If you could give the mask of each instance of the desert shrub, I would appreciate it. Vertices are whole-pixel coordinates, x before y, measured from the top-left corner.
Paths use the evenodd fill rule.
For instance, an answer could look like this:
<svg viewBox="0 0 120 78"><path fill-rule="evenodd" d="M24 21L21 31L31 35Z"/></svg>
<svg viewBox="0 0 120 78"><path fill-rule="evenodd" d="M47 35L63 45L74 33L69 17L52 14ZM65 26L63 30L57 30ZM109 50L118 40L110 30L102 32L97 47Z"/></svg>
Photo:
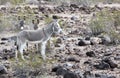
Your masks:
<svg viewBox="0 0 120 78"><path fill-rule="evenodd" d="M96 16L92 18L89 25L92 31L93 35L95 35L96 36L102 34L100 33L108 34L111 38L111 39L116 41L120 39L119 33L117 32L116 32L118 27L120 26L120 22L119 24L120 18L119 19L120 15L120 12L119 11L115 11L111 12L110 10L106 10L106 9L96 14Z"/></svg>
<svg viewBox="0 0 120 78"><path fill-rule="evenodd" d="M100 2L107 3L120 3L120 0L45 0L48 1L59 4L68 3L74 3L83 5L88 6L92 4L96 4Z"/></svg>

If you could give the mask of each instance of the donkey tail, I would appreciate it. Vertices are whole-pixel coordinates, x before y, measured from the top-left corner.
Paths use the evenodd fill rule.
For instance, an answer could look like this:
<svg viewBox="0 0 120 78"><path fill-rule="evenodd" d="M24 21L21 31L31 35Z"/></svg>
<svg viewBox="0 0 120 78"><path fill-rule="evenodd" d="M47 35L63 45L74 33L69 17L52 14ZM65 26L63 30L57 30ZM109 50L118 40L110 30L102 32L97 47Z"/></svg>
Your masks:
<svg viewBox="0 0 120 78"><path fill-rule="evenodd" d="M17 36L10 36L12 37L1 38L1 41L15 41L16 43L17 39Z"/></svg>

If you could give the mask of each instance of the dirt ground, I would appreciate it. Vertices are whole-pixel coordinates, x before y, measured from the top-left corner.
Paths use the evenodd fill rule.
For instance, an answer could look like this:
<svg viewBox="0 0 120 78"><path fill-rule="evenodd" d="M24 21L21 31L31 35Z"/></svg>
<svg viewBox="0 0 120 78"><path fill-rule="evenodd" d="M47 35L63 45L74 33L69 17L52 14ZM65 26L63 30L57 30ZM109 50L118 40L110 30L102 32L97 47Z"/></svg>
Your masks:
<svg viewBox="0 0 120 78"><path fill-rule="evenodd" d="M38 16L40 20L39 28L46 25L47 18L48 17L52 18L52 14L58 16L62 27L65 34L61 37L54 37L51 39L52 43L53 46L47 46L46 55L47 53L47 61L43 61L39 52L35 49L33 44L30 45L28 51L25 51L24 55L27 61L23 61L19 56L20 61L16 62L15 57L15 51L13 49L17 47L15 47L13 42L4 41L0 41L0 65L1 65L5 66L7 74L3 73L2 75L1 68L0 69L0 78L63 78L63 76L61 75L56 75L56 72L51 72L53 68L60 65L66 69L68 69L73 72L78 73L80 76L82 73L83 77L77 77L80 78L120 78L120 46L119 44L115 45L111 45L107 46L108 45L100 44L96 43L92 45L90 44L83 46L79 46L78 44L80 40L87 37L89 33L89 21L93 18L96 13L107 7L109 9L114 8L120 11L120 4L103 4L101 3L97 5L99 7L91 6L91 8L95 8L93 10L83 6L75 5L68 6L67 4L64 4L64 6L54 5L54 6L48 2L47 4L43 4L37 8L39 6L33 6L36 8L32 9L36 11L34 15ZM114 68L98 69L94 66L98 64L105 58L108 58L112 60L116 65L117 63L117 67ZM5 38L17 35L18 32L13 31L13 30L10 25L10 27L3 28L6 29L0 33L0 38ZM104 77L103 76L99 77L94 77L89 75L85 77L84 75L83 75L85 71L90 71L90 73L95 75L96 74L104 75ZM9 12L13 15L18 14L18 10L14 9L10 9L13 11L7 11ZM86 54L88 52L94 52L93 56L90 56ZM4 9L0 12L5 13ZM113 77L106 77L108 76L115 76Z"/></svg>

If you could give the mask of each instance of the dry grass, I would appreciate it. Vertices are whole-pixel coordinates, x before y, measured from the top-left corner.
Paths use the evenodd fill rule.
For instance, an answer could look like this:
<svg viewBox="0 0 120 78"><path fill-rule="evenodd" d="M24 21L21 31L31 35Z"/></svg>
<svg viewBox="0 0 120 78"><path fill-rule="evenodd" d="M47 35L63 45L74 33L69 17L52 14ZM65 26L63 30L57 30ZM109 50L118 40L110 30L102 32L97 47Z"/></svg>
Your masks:
<svg viewBox="0 0 120 78"><path fill-rule="evenodd" d="M111 12L112 11L106 9L96 14L96 18L95 16L91 21L90 25L89 25L92 31L95 36L100 35L102 33L107 34L114 40L119 40L120 38L119 33L116 32L118 27L120 26L120 23L117 21L120 21L120 17L119 19L120 15L120 12L119 11L115 11Z"/></svg>

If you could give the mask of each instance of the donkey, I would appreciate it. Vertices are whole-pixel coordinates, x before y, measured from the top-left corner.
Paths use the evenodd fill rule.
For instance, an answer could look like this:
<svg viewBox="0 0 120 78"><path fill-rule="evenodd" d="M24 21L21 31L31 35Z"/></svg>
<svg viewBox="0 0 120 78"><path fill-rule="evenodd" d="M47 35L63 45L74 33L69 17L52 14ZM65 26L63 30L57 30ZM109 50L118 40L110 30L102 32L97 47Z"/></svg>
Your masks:
<svg viewBox="0 0 120 78"><path fill-rule="evenodd" d="M16 50L15 56L16 54L16 59L18 59L17 56L19 51L21 55L21 57L24 61L25 60L23 54L23 50L26 46L26 43L31 43L29 42L34 43L41 43L41 53L43 60L46 60L45 50L46 48L46 44L47 42L51 37L53 33L57 34L61 34L62 32L62 30L58 22L58 20L55 20L48 25L40 29L36 30L24 30L18 33L17 38L17 49L18 51L17 52Z"/></svg>
<svg viewBox="0 0 120 78"><path fill-rule="evenodd" d="M23 30L25 23L26 17L24 16L22 20L20 16L18 16L17 20L18 20L16 25L15 23L15 27L19 30Z"/></svg>

